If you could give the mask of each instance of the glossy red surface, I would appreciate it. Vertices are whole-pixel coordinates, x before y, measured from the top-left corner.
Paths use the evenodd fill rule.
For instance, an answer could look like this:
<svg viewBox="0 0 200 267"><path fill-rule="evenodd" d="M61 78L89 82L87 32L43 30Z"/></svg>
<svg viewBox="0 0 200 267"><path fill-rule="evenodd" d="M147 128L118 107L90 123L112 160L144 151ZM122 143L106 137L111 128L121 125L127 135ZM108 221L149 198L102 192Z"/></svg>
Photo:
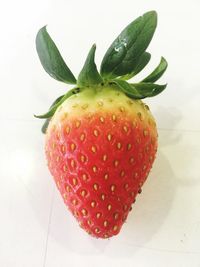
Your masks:
<svg viewBox="0 0 200 267"><path fill-rule="evenodd" d="M54 178L58 188L68 208L77 219L82 227L89 233L96 237L106 238L117 234L126 219L132 204L135 200L137 194L148 175L155 157L157 146L157 134L155 125L151 124L144 124L139 117L125 117L120 113L116 112L114 117L110 112L105 113L98 113L91 115L86 114L78 118L73 117L62 121L61 126L54 129L47 135L46 146L46 154L49 168Z"/></svg>

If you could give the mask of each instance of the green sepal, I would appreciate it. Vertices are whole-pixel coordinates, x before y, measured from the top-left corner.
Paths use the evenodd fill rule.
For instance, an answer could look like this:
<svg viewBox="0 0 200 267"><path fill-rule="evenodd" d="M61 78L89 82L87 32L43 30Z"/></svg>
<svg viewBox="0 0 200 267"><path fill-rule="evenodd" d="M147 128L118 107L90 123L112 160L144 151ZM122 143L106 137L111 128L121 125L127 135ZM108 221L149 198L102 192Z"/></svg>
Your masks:
<svg viewBox="0 0 200 267"><path fill-rule="evenodd" d="M45 134L46 134L47 129L51 120L51 116L50 118L47 118L44 123L41 129L42 133Z"/></svg>
<svg viewBox="0 0 200 267"><path fill-rule="evenodd" d="M56 104L52 106L48 112L42 115L35 115L33 116L40 119L44 119L52 117L56 111L59 106L68 98L74 94L78 92L77 89L71 89L73 90L69 90L57 103L56 101Z"/></svg>
<svg viewBox="0 0 200 267"><path fill-rule="evenodd" d="M97 69L94 58L95 58L96 45L94 44L90 50L87 57L83 67L78 77L78 81L77 82L78 86L87 86L100 84L103 81Z"/></svg>
<svg viewBox="0 0 200 267"><path fill-rule="evenodd" d="M138 61L135 67L134 66L134 70L129 74L123 75L125 76L120 77L120 79L127 80L131 79L133 77L143 70L149 62L151 58L151 54L147 52L144 52L140 57L138 60Z"/></svg>
<svg viewBox="0 0 200 267"><path fill-rule="evenodd" d="M166 88L167 84L164 85L160 85L152 83L136 83L134 84L130 84L132 88L133 88L138 91L137 92L143 96L141 99L144 98L149 97L153 97L159 94Z"/></svg>
<svg viewBox="0 0 200 267"><path fill-rule="evenodd" d="M121 90L122 91L128 96L131 98L135 99L139 99L143 98L143 95L142 95L133 87L127 82L123 80L116 79L116 80L111 81L116 84Z"/></svg>
<svg viewBox="0 0 200 267"><path fill-rule="evenodd" d="M161 85L150 83L137 83L131 84L123 80L117 79L111 81L116 84L119 88L121 90L128 96L133 99L143 99L147 97L152 97L157 95L163 91L166 87L168 85Z"/></svg>
<svg viewBox="0 0 200 267"><path fill-rule="evenodd" d="M128 74L134 71L134 67L136 63L138 58L144 53L150 42L152 38L156 28L157 24L157 13L154 11L150 11L141 16L128 25L114 41L109 48L106 53L102 61L101 66L101 70L100 72L103 78L109 79Z"/></svg>
<svg viewBox="0 0 200 267"><path fill-rule="evenodd" d="M157 81L163 74L167 68L168 66L168 64L165 58L163 57L162 56L159 64L156 68L155 68L153 72L144 79L143 78L142 82L149 83L149 82L152 83Z"/></svg>
<svg viewBox="0 0 200 267"><path fill-rule="evenodd" d="M48 127L49 123L51 119L51 117L49 118L47 118L44 123L41 129L42 133L44 133L45 134ZM51 105L49 110L62 99L64 95L62 95L56 99L52 104L53 105Z"/></svg>
<svg viewBox="0 0 200 267"><path fill-rule="evenodd" d="M64 61L59 51L46 29L46 26L42 27L37 34L36 39L36 47L39 58L43 67L48 74L55 79L62 82L70 84L76 84L76 80L74 76Z"/></svg>

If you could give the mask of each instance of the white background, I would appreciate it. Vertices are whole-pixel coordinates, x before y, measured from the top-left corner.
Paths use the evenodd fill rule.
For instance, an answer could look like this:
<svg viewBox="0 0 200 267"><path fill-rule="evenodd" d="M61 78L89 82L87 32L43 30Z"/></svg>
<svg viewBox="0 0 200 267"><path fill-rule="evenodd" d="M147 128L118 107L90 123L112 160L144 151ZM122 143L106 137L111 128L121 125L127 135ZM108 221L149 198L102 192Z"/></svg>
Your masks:
<svg viewBox="0 0 200 267"><path fill-rule="evenodd" d="M143 1L124 0L96 1L39 0L29 1L22 0L14 1L1 1L0 28L0 75L1 81L0 126L0 267L70 267L75 266L88 267L92 266L117 267L158 266L193 267L200 266L200 68L199 64L200 60L200 0L180 1ZM169 61L169 68L161 82L168 82L168 87L165 92L153 99L146 100L156 118L159 132L159 149L156 162L142 193L138 198L131 214L119 235L109 240L96 240L83 232L64 206L47 169L43 151L44 137L40 132L41 121L33 118L33 113L41 113L46 111L51 102L70 87L50 78L42 69L35 50L35 37L39 28L48 23L48 29L71 69L77 75L92 44L97 42L97 51L96 60L98 64L110 43L123 28L136 17L151 9L157 10L159 17L158 28L149 49L153 56L149 66L143 73L144 75L156 66L162 55Z"/></svg>

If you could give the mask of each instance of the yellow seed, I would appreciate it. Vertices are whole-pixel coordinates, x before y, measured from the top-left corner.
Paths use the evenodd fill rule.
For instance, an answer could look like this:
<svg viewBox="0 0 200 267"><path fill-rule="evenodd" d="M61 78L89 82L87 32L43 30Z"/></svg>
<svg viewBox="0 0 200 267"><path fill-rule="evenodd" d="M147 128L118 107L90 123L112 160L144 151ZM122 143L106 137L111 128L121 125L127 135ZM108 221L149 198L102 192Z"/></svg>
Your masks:
<svg viewBox="0 0 200 267"><path fill-rule="evenodd" d="M103 161L106 161L107 159L107 155L105 153L103 156Z"/></svg>
<svg viewBox="0 0 200 267"><path fill-rule="evenodd" d="M113 102L113 99L111 98L108 99L109 102Z"/></svg>
<svg viewBox="0 0 200 267"><path fill-rule="evenodd" d="M134 197L135 195L135 193L133 192L131 192L131 196Z"/></svg>
<svg viewBox="0 0 200 267"><path fill-rule="evenodd" d="M114 231L117 231L118 227L116 224L113 228Z"/></svg>
<svg viewBox="0 0 200 267"><path fill-rule="evenodd" d="M93 223L89 220L87 220L88 225L92 226L90 225Z"/></svg>
<svg viewBox="0 0 200 267"><path fill-rule="evenodd" d="M96 218L99 219L101 217L101 213L99 212L96 214Z"/></svg>
<svg viewBox="0 0 200 267"><path fill-rule="evenodd" d="M83 155L81 155L81 162L85 162L86 161L86 157Z"/></svg>
<svg viewBox="0 0 200 267"><path fill-rule="evenodd" d="M101 199L104 200L105 200L105 194L101 194Z"/></svg>
<svg viewBox="0 0 200 267"><path fill-rule="evenodd" d="M149 110L149 106L146 104L144 104L144 107L148 110Z"/></svg>
<svg viewBox="0 0 200 267"><path fill-rule="evenodd" d="M87 118L89 121L92 117L92 114L90 113L87 114Z"/></svg>
<svg viewBox="0 0 200 267"><path fill-rule="evenodd" d="M119 141L117 144L117 148L120 149L121 149L122 145Z"/></svg>
<svg viewBox="0 0 200 267"><path fill-rule="evenodd" d="M66 189L66 191L69 192L72 190L70 188L67 184Z"/></svg>
<svg viewBox="0 0 200 267"><path fill-rule="evenodd" d="M117 213L114 214L114 218L116 221L119 217L119 214Z"/></svg>
<svg viewBox="0 0 200 267"><path fill-rule="evenodd" d="M149 131L145 130L143 132L144 137L148 136L148 132Z"/></svg>
<svg viewBox="0 0 200 267"><path fill-rule="evenodd" d="M68 135L70 131L70 127L68 125L66 128L66 132Z"/></svg>
<svg viewBox="0 0 200 267"><path fill-rule="evenodd" d="M67 151L65 150L65 146L63 144L61 147L62 152L63 152Z"/></svg>
<svg viewBox="0 0 200 267"><path fill-rule="evenodd" d="M102 123L104 123L104 121L105 121L103 117L102 116L99 118Z"/></svg>
<svg viewBox="0 0 200 267"><path fill-rule="evenodd" d="M141 112L138 112L137 114L140 120L142 121L144 119L143 116Z"/></svg>
<svg viewBox="0 0 200 267"><path fill-rule="evenodd" d="M127 205L123 205L125 206L123 207L125 212L127 209Z"/></svg>
<svg viewBox="0 0 200 267"><path fill-rule="evenodd" d="M112 207L111 204L108 204L107 209L110 211Z"/></svg>
<svg viewBox="0 0 200 267"><path fill-rule="evenodd" d="M81 212L83 215L84 216L88 215L87 214L87 210L86 209L82 209Z"/></svg>
<svg viewBox="0 0 200 267"><path fill-rule="evenodd" d="M98 101L98 106L103 106L103 102L102 101Z"/></svg>
<svg viewBox="0 0 200 267"><path fill-rule="evenodd" d="M72 180L74 186L77 185L77 180L78 179L74 178Z"/></svg>
<svg viewBox="0 0 200 267"><path fill-rule="evenodd" d="M108 226L108 221L105 220L103 224L105 228L106 227Z"/></svg>
<svg viewBox="0 0 200 267"><path fill-rule="evenodd" d="M96 206L96 202L94 201L91 202L91 207L95 208L94 207Z"/></svg>
<svg viewBox="0 0 200 267"><path fill-rule="evenodd" d="M125 108L124 107L120 107L120 111L123 112L125 111Z"/></svg>
<svg viewBox="0 0 200 267"><path fill-rule="evenodd" d="M143 170L146 170L147 166L145 164L143 167Z"/></svg>
<svg viewBox="0 0 200 267"><path fill-rule="evenodd" d="M93 132L95 136L98 136L99 135L98 130L95 129Z"/></svg>
<svg viewBox="0 0 200 267"><path fill-rule="evenodd" d="M95 233L100 233L100 230L97 228L95 228Z"/></svg>
<svg viewBox="0 0 200 267"><path fill-rule="evenodd" d="M131 148L133 146L129 143L127 146L127 147L128 152Z"/></svg>
<svg viewBox="0 0 200 267"><path fill-rule="evenodd" d="M128 130L127 126L123 126L123 130L126 132L128 132Z"/></svg>
<svg viewBox="0 0 200 267"><path fill-rule="evenodd" d="M75 167L75 162L72 158L71 163L71 167Z"/></svg>
<svg viewBox="0 0 200 267"><path fill-rule="evenodd" d="M94 184L93 187L95 191L97 191L99 187L98 184Z"/></svg>
<svg viewBox="0 0 200 267"><path fill-rule="evenodd" d="M132 124L133 128L137 128L138 123L136 122L138 121L133 121Z"/></svg>
<svg viewBox="0 0 200 267"><path fill-rule="evenodd" d="M64 112L62 118L62 120L66 119L68 115L68 113L66 112Z"/></svg>
<svg viewBox="0 0 200 267"><path fill-rule="evenodd" d="M58 155L56 158L56 162L59 162L60 161L60 157Z"/></svg>
<svg viewBox="0 0 200 267"><path fill-rule="evenodd" d="M94 154L96 151L96 147L94 146L92 146L91 149Z"/></svg>
<svg viewBox="0 0 200 267"><path fill-rule="evenodd" d="M82 109L84 109L84 110L88 108L88 104L84 104L83 106L82 104Z"/></svg>
<svg viewBox="0 0 200 267"><path fill-rule="evenodd" d="M128 189L129 185L126 183L124 186L125 189Z"/></svg>
<svg viewBox="0 0 200 267"><path fill-rule="evenodd" d="M108 141L111 141L112 137L111 134L108 134L107 137Z"/></svg>
<svg viewBox="0 0 200 267"><path fill-rule="evenodd" d="M104 179L107 180L109 176L107 173L104 175Z"/></svg>
<svg viewBox="0 0 200 267"><path fill-rule="evenodd" d="M76 103L75 103L71 106L74 108L75 108L79 105Z"/></svg>
<svg viewBox="0 0 200 267"><path fill-rule="evenodd" d="M67 194L65 192L63 195L64 200L65 199L67 199Z"/></svg>
<svg viewBox="0 0 200 267"><path fill-rule="evenodd" d="M116 168L119 164L119 161L117 160L114 161L114 165Z"/></svg>
<svg viewBox="0 0 200 267"><path fill-rule="evenodd" d="M130 105L134 104L133 103L133 101L129 100L126 102Z"/></svg>
<svg viewBox="0 0 200 267"><path fill-rule="evenodd" d="M79 128L81 123L80 121L76 121L76 128Z"/></svg>
<svg viewBox="0 0 200 267"><path fill-rule="evenodd" d="M79 217L79 215L77 211L74 211L74 215L75 217Z"/></svg>
<svg viewBox="0 0 200 267"><path fill-rule="evenodd" d="M81 196L85 197L87 192L85 191L87 190L82 190L81 192Z"/></svg>
<svg viewBox="0 0 200 267"><path fill-rule="evenodd" d="M114 192L116 187L115 185L111 185L111 191Z"/></svg>
<svg viewBox="0 0 200 267"><path fill-rule="evenodd" d="M55 132L56 128L56 124L52 125L52 131Z"/></svg>
<svg viewBox="0 0 200 267"><path fill-rule="evenodd" d="M104 234L104 238L108 238L108 235L106 234Z"/></svg>
<svg viewBox="0 0 200 267"><path fill-rule="evenodd" d="M53 149L57 148L56 147L56 143L53 143L52 146Z"/></svg>
<svg viewBox="0 0 200 267"><path fill-rule="evenodd" d="M80 140L83 141L84 141L85 138L85 134L83 132L80 136Z"/></svg>
<svg viewBox="0 0 200 267"><path fill-rule="evenodd" d="M92 170L93 168L93 172L97 172L97 167L95 166L93 166Z"/></svg>
<svg viewBox="0 0 200 267"><path fill-rule="evenodd" d="M112 120L115 121L116 121L116 115L114 113L112 116Z"/></svg>
<svg viewBox="0 0 200 267"><path fill-rule="evenodd" d="M61 182L57 181L57 187L60 188L60 183Z"/></svg>
<svg viewBox="0 0 200 267"><path fill-rule="evenodd" d="M135 176L136 179L138 177L138 173L136 171Z"/></svg>
<svg viewBox="0 0 200 267"><path fill-rule="evenodd" d="M72 202L73 205L77 205L78 203L79 202L75 199L73 199Z"/></svg>
<svg viewBox="0 0 200 267"><path fill-rule="evenodd" d="M76 147L77 146L73 143L72 142L70 146L72 151L74 151Z"/></svg>
<svg viewBox="0 0 200 267"><path fill-rule="evenodd" d="M134 162L134 158L132 156L129 161L131 162L129 163L133 163Z"/></svg>
<svg viewBox="0 0 200 267"><path fill-rule="evenodd" d="M87 180L87 175L85 174L83 174L82 177L84 181Z"/></svg>
<svg viewBox="0 0 200 267"><path fill-rule="evenodd" d="M66 172L67 168L67 166L65 164L63 167L63 171Z"/></svg>
<svg viewBox="0 0 200 267"><path fill-rule="evenodd" d="M59 131L58 133L57 131L57 138L60 139L60 135L61 136Z"/></svg>
<svg viewBox="0 0 200 267"><path fill-rule="evenodd" d="M124 177L125 173L124 171L121 171L120 176L123 177Z"/></svg>

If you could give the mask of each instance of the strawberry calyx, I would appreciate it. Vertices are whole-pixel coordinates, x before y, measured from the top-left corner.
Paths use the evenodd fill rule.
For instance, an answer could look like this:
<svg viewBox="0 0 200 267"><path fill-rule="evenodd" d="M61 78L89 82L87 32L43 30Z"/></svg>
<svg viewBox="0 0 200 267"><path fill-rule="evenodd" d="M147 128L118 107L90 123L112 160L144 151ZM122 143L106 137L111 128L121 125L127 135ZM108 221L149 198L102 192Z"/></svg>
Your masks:
<svg viewBox="0 0 200 267"><path fill-rule="evenodd" d="M103 58L99 72L95 63L95 56L96 46L95 44L91 47L83 67L77 79L75 77L63 59L57 47L47 31L45 26L40 29L36 37L36 47L39 58L44 69L50 76L59 81L69 84L76 84L76 86L65 94L54 101L48 112L42 115L34 116L41 119L47 119L42 129L45 133L49 122L59 106L68 98L86 88L90 88L94 90L100 87L109 85L110 86L114 85L127 96L132 99L141 99L155 96L163 91L167 85L159 85L154 83L163 75L168 65L164 57L162 57L160 62L151 74L138 83L129 83L128 80L134 77L146 67L150 60L151 56L146 50L154 34L157 24L157 13L154 11L149 11L132 22L126 27L114 41L108 49Z"/></svg>

